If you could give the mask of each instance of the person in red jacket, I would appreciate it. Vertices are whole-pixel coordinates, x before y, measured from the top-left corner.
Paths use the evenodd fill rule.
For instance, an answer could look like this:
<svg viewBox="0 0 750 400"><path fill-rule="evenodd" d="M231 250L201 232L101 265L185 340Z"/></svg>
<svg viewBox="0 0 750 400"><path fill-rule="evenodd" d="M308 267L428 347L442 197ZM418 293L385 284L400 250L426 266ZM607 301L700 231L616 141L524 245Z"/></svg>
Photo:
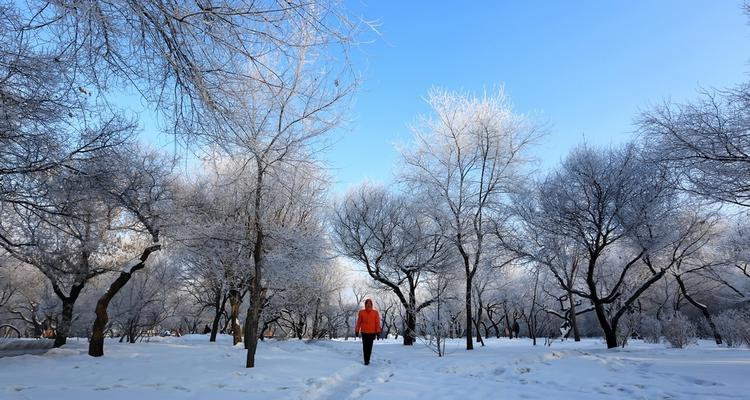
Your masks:
<svg viewBox="0 0 750 400"><path fill-rule="evenodd" d="M381 331L380 315L378 311L373 308L373 304L371 299L365 299L365 309L359 311L355 329L355 334L357 337L361 333L362 337L364 360L364 365L369 365L374 340L380 335Z"/></svg>

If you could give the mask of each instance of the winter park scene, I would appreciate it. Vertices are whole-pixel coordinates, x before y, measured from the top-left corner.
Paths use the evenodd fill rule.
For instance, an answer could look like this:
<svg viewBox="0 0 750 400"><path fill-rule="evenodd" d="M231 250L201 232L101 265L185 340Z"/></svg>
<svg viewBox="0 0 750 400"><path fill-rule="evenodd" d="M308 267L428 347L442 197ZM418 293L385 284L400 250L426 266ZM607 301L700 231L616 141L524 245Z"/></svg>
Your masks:
<svg viewBox="0 0 750 400"><path fill-rule="evenodd" d="M750 399L750 0L529 1L221 0L0 0L0 400L301 399Z"/></svg>

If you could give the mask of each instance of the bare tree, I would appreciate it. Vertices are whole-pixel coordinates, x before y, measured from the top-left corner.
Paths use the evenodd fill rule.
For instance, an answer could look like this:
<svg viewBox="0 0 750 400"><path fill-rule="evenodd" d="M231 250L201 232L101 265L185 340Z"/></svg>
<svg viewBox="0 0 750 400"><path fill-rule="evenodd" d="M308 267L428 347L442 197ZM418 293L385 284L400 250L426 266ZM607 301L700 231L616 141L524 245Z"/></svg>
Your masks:
<svg viewBox="0 0 750 400"><path fill-rule="evenodd" d="M96 318L93 325L88 354L95 357L103 356L104 330L109 320L107 310L110 302L128 282L136 271L145 268L145 264L151 254L161 249L160 241L160 232L163 216L171 200L171 163L156 152L148 152L130 146L122 148L117 158L111 156L105 161L109 167L106 171L109 180L99 175L96 179L96 185L119 212L119 219L123 224L123 230L145 234L151 243L142 245L139 256L124 264L120 269L120 274L98 300L95 308Z"/></svg>
<svg viewBox="0 0 750 400"><path fill-rule="evenodd" d="M548 214L538 212L538 203L540 194L538 187L533 190L517 194L514 199L514 208L518 223L515 235L504 234L500 235L507 247L528 261L542 265L549 269L556 281L560 282L559 287L565 292L560 296L554 296L559 300L560 311L549 307L545 311L561 318L569 325L573 333L575 341L580 341L580 334L576 316L593 310L593 307L585 307L581 310L577 309L582 304L571 288L580 287L584 279L581 274L587 255L586 248L573 238L569 236L560 234L550 227L554 225L554 221L548 219Z"/></svg>
<svg viewBox="0 0 750 400"><path fill-rule="evenodd" d="M133 343L147 335L157 331L166 319L175 314L175 307L177 303L173 299L181 283L177 276L180 260L167 253L159 252L153 259L149 258L149 270L134 275L128 283L110 303L109 310L110 321L104 331L114 335L120 335L120 342L125 341Z"/></svg>
<svg viewBox="0 0 750 400"><path fill-rule="evenodd" d="M246 202L250 195L248 186L237 184L238 180L248 178L244 175L237 175L237 165L230 160L217 157L206 165L207 174L184 186L184 193L180 201L184 211L179 218L182 229L176 229L174 234L176 241L180 243L185 250L182 255L188 266L184 271L186 287L197 300L214 309L214 315L210 340L215 342L220 318L228 301L230 308L228 320L235 345L243 340L243 334L240 322L240 307L249 289L248 285L252 275L249 253L254 244L246 239L251 233L245 232L247 224L243 222L247 217Z"/></svg>
<svg viewBox="0 0 750 400"><path fill-rule="evenodd" d="M0 7L0 203L45 211L55 206L44 202L44 181L46 175L63 166L71 167L107 148L121 144L127 136L122 134L132 130L132 124L117 114L96 104L77 80L78 75L75 65L59 58L56 53L57 47L48 39L43 46L34 39L33 25L24 20L18 4L4 2Z"/></svg>
<svg viewBox="0 0 750 400"><path fill-rule="evenodd" d="M451 256L441 231L429 217L414 204L408 203L406 198L388 193L384 188L363 185L355 189L336 207L333 225L334 236L341 254L362 264L371 278L392 292L397 297L405 312L404 329L402 333L404 345L412 345L416 339L417 314L435 300L431 297L417 303L417 291L423 276L443 266Z"/></svg>
<svg viewBox="0 0 750 400"><path fill-rule="evenodd" d="M450 269L445 266L430 276L428 284L428 290L435 299L427 308L426 312L421 321L421 330L426 337L425 341L428 347L431 349L440 357L445 356L446 339L450 334L450 329L447 321L445 308L446 304L457 299L451 297L449 293L449 285L453 277Z"/></svg>
<svg viewBox="0 0 750 400"><path fill-rule="evenodd" d="M685 218L680 213L686 207L679 202L667 173L663 169L655 168L637 157L638 148L629 144L620 150L599 151L582 146L573 151L560 169L549 176L539 189L537 210L549 223L546 229L552 234L570 238L585 249L585 261L581 285L570 286L559 269L551 269L561 287L591 302L610 349L617 346L617 324L638 298L669 271L704 245L706 237L700 218Z"/></svg>
<svg viewBox="0 0 750 400"><path fill-rule="evenodd" d="M310 69L316 67L315 62L308 62L312 57L303 48L295 50L297 56L284 72L273 77L277 85L260 84L255 80L246 81L243 86L235 89L241 94L232 125L234 129L229 135L221 139L220 145L230 152L249 155L244 168L251 170L254 176L246 209L248 213L246 232L252 232L252 236L245 239L253 244L251 255L253 266L253 277L249 286L250 303L245 324L245 344L248 351L246 367L253 367L261 309L267 295L268 287L263 284L268 250L267 235L273 232L277 216L285 217L284 213L275 215L272 211L273 200L270 189L284 183L276 178L296 168L300 174L308 172L305 182L325 182L322 175L307 168L300 168L311 161L311 146L340 122L339 106L354 87L336 83L329 88L328 84L333 78L324 73L313 73ZM300 218L305 219L312 216L304 214ZM272 78L264 76L261 80Z"/></svg>
<svg viewBox="0 0 750 400"><path fill-rule="evenodd" d="M750 84L743 84L733 89L721 91L704 91L696 101L684 104L666 104L652 109L642 114L637 121L645 140L653 150L652 157L670 167L681 178L678 182L681 188L708 198L750 208L750 195L747 188L750 184L750 176L747 172L750 161L750 136L747 127L750 122Z"/></svg>
<svg viewBox="0 0 750 400"><path fill-rule="evenodd" d="M108 174L100 169L107 154L101 154L99 159L94 158L77 163L67 169L57 169L44 181L43 192L36 198L45 204L43 212L37 207L28 207L14 203L0 203L3 217L0 221L0 245L12 256L20 261L38 268L49 280L53 290L62 302L62 311L55 342L58 347L65 344L73 315L73 307L87 281L111 269L111 265L105 260L113 260L120 256L114 237L118 229L116 221L120 208L100 190L98 180Z"/></svg>
<svg viewBox="0 0 750 400"><path fill-rule="evenodd" d="M350 73L346 58L356 25L350 21L336 1L321 0L312 2L267 0L207 2L150 0L144 1L99 1L53 2L34 0L22 4L4 3L0 10L7 36L32 48L41 42L46 45L39 68L49 65L67 66L76 78L64 82L71 88L95 95L105 102L115 95L111 89L125 85L135 89L168 120L174 133L215 141L221 127L232 128L224 124L235 111L237 104L233 88L248 80L279 88L278 78L283 77L300 49L314 53L328 52L331 58L341 61L342 73L338 78L342 84Z"/></svg>
<svg viewBox="0 0 750 400"><path fill-rule="evenodd" d="M435 115L422 118L414 129L414 147L401 151L408 169L404 175L406 181L428 194L423 197L435 200L434 208L446 216L443 223L462 260L461 265L465 277L466 335L466 349L473 349L472 334L472 298L473 278L483 259L489 238L490 220L500 222L506 218L507 195L513 191L522 174L523 154L536 135L536 128L524 117L514 113L503 91L481 97L435 89L428 94L427 101Z"/></svg>

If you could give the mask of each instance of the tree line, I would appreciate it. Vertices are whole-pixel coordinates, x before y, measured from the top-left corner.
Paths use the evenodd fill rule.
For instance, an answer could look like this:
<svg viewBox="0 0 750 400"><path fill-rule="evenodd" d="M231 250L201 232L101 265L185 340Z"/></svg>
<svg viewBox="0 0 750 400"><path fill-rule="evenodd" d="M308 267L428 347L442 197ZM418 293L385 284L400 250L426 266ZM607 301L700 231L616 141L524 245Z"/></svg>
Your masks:
<svg viewBox="0 0 750 400"><path fill-rule="evenodd" d="M357 86L357 76L347 56L361 27L335 1L188 2L155 0L134 2L50 2L0 2L0 335L39 336L52 332L57 347L72 336L89 338L89 355L102 356L107 335L132 342L170 330L209 334L229 333L247 349L246 367L254 367L257 342L266 337L329 338L350 336L358 304L373 294L387 335L400 337L407 346L422 340L442 355L446 338L465 338L467 351L491 336L538 338L604 336L608 348L625 345L632 336L684 345L695 335L711 336L717 344L750 345L747 194L750 159L748 85L702 93L691 103L658 105L635 117L638 135L626 143L604 148L581 143L550 171L537 171L530 154L547 132L543 124L515 111L503 89L481 95L433 88L426 97L431 113L415 119L412 141L400 147L400 164L393 185L364 183L332 198L327 171L317 156L330 134L346 118L346 105ZM184 174L175 156L138 142L138 116L124 108L120 98L130 90L158 113L164 131L191 150L195 166ZM368 278L354 287L345 272L352 265Z"/></svg>

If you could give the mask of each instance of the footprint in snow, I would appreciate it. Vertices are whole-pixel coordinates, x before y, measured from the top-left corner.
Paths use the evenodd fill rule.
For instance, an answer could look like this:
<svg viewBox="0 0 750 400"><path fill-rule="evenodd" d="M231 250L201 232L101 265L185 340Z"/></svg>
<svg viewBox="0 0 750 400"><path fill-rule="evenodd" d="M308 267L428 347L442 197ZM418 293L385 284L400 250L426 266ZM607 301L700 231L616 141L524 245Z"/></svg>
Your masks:
<svg viewBox="0 0 750 400"><path fill-rule="evenodd" d="M516 371L519 374L525 374L530 372L531 371L530 368L524 367L523 367L516 369Z"/></svg>
<svg viewBox="0 0 750 400"><path fill-rule="evenodd" d="M682 379L690 383L701 386L724 386L721 383L704 380L698 378L686 376L683 376Z"/></svg>
<svg viewBox="0 0 750 400"><path fill-rule="evenodd" d="M366 387L360 386L353 391L349 397L351 399L356 399L360 398L371 391L372 389Z"/></svg>
<svg viewBox="0 0 750 400"><path fill-rule="evenodd" d="M385 383L389 382L390 378L394 376L394 373L392 372L389 373L383 376L378 377L377 382L380 383Z"/></svg>

